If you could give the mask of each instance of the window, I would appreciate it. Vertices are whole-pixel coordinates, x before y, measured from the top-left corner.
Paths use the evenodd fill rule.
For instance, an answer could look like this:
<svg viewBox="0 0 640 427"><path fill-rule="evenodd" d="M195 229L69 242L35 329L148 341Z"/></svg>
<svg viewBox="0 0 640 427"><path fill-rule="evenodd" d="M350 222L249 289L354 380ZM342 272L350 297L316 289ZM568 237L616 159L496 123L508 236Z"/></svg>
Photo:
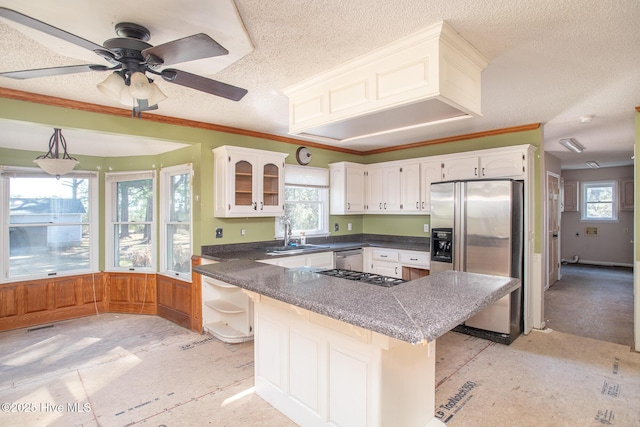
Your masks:
<svg viewBox="0 0 640 427"><path fill-rule="evenodd" d="M1 281L10 281L58 275L82 274L97 270L97 253L98 227L96 211L97 207L98 182L97 173L74 171L58 179L37 169L31 168L3 167L0 174L3 215L9 221L4 221L0 232L3 248L1 262L3 275Z"/></svg>
<svg viewBox="0 0 640 427"><path fill-rule="evenodd" d="M328 225L329 221L328 197L329 181L327 169L292 165L285 165L285 215L281 218L276 218L276 237L283 237L284 231L283 219L289 219L292 227L292 234L298 236L303 232L308 236L329 235Z"/></svg>
<svg viewBox="0 0 640 427"><path fill-rule="evenodd" d="M155 215L154 211L155 171L143 171L141 172L107 173L105 178L106 184L105 190L106 200L106 218L107 229L105 235L106 251L105 264L107 270L148 271L155 271L156 235Z"/></svg>
<svg viewBox="0 0 640 427"><path fill-rule="evenodd" d="M603 181L599 182L584 182L582 185L582 212L581 219L590 221L613 220L617 220L617 200L616 181Z"/></svg>
<svg viewBox="0 0 640 427"><path fill-rule="evenodd" d="M183 165L162 169L160 180L161 192L160 196L161 212L161 272L182 278L186 280L191 280L192 232L191 222L192 204L192 194L191 181L192 171L190 165Z"/></svg>

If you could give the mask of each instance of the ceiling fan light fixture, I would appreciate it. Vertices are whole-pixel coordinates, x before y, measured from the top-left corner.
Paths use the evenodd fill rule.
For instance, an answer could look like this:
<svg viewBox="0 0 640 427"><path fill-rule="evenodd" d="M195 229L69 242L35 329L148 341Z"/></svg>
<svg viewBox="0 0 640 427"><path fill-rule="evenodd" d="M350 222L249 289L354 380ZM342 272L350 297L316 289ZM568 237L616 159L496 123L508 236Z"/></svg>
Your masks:
<svg viewBox="0 0 640 427"><path fill-rule="evenodd" d="M564 139L558 140L560 144L569 150L574 152L576 153L580 153L584 151L585 147L580 144L576 139L572 138L566 138Z"/></svg>
<svg viewBox="0 0 640 427"><path fill-rule="evenodd" d="M55 127L54 132L49 141L49 149L47 153L41 156L37 157L34 161L43 171L58 178L72 171L79 162L68 154L67 149L66 141L62 134L60 129L56 128ZM64 152L60 153L60 145L63 151Z"/></svg>
<svg viewBox="0 0 640 427"><path fill-rule="evenodd" d="M144 73L137 71L131 74L130 79L129 91L132 97L139 99L149 99L153 92L151 85L148 79Z"/></svg>
<svg viewBox="0 0 640 427"><path fill-rule="evenodd" d="M101 82L96 85L99 91L113 100L120 101L120 96L123 91L125 87L124 80L120 74L116 73L111 73L108 77Z"/></svg>
<svg viewBox="0 0 640 427"><path fill-rule="evenodd" d="M167 99L167 97L160 89L157 84L153 83L150 84L152 91L151 95L148 99L148 105L153 106L151 105L156 105L161 102Z"/></svg>

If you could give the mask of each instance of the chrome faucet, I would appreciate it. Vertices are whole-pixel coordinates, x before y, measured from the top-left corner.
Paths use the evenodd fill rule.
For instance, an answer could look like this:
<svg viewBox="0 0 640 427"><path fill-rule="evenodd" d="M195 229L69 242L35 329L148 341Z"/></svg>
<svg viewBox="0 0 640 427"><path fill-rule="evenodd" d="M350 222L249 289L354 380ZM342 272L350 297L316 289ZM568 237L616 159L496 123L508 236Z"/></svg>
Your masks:
<svg viewBox="0 0 640 427"><path fill-rule="evenodd" d="M292 234L291 228L291 224L289 219L285 219L284 222L284 245L285 247L289 245L291 236Z"/></svg>

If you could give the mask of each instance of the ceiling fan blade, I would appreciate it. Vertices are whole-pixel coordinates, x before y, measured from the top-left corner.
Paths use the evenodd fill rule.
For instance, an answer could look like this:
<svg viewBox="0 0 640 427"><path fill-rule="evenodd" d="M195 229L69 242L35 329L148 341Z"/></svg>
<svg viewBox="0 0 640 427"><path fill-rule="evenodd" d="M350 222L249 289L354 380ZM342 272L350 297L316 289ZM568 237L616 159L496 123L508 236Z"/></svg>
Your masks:
<svg viewBox="0 0 640 427"><path fill-rule="evenodd" d="M165 69L160 74L166 81L225 98L236 101L241 100L248 91L245 89L241 88L180 70L172 69Z"/></svg>
<svg viewBox="0 0 640 427"><path fill-rule="evenodd" d="M223 47L206 34L201 33L142 50L142 56L152 64L159 65L159 64L168 65L186 62L199 59L212 57L229 54L228 50ZM160 58L160 62L156 61Z"/></svg>
<svg viewBox="0 0 640 427"><path fill-rule="evenodd" d="M97 49L104 50L104 47L55 27L10 9L0 7L0 16L12 21L42 32L79 46L93 51Z"/></svg>
<svg viewBox="0 0 640 427"><path fill-rule="evenodd" d="M107 71L109 68L102 65L75 65L73 66L68 66L47 68L26 70L7 72L0 72L0 76L16 79L28 79L42 77L55 76L78 73L93 71Z"/></svg>

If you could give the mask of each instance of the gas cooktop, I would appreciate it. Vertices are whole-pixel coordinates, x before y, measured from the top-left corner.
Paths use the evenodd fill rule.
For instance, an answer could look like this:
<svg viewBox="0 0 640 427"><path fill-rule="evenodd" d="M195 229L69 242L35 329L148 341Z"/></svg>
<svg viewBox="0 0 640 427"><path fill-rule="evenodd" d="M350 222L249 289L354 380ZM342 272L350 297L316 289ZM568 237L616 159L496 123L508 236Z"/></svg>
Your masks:
<svg viewBox="0 0 640 427"><path fill-rule="evenodd" d="M391 287L406 282L404 279L380 275L372 273L367 273L342 269L332 269L326 270L316 271L317 273L333 277L341 278L349 280L358 281L385 287Z"/></svg>

